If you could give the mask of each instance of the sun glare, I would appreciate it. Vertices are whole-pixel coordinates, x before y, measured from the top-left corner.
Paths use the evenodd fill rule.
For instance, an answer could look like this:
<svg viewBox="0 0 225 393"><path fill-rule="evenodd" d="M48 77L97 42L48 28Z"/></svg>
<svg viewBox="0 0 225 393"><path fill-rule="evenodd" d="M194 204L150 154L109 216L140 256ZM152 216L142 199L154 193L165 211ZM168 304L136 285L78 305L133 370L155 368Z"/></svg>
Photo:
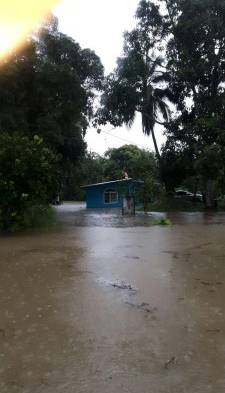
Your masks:
<svg viewBox="0 0 225 393"><path fill-rule="evenodd" d="M59 1L55 0L0 0L0 58L1 58L23 42L28 34L36 27L45 16Z"/></svg>

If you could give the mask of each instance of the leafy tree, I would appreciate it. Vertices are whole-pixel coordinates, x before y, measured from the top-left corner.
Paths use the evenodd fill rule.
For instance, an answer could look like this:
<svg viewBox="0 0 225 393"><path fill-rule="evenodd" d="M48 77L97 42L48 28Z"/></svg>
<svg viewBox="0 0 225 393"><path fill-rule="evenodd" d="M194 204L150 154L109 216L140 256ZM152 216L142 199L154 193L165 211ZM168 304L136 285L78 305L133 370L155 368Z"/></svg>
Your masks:
<svg viewBox="0 0 225 393"><path fill-rule="evenodd" d="M82 184L90 184L102 182L105 180L104 173L105 158L98 154L93 152L87 152L83 161L82 170Z"/></svg>
<svg viewBox="0 0 225 393"><path fill-rule="evenodd" d="M36 135L31 139L20 133L15 133L11 135L7 133L0 133L0 228L4 230L15 230L21 227L25 226L25 215L28 209L36 205L47 205L59 187L58 181L59 175L57 165L59 158L44 144L43 139Z"/></svg>
<svg viewBox="0 0 225 393"><path fill-rule="evenodd" d="M223 149L225 138L224 122L225 118L225 92L224 88L225 74L225 3L221 0L192 0L176 1L166 0L167 10L167 15L171 36L168 43L167 50L168 65L171 75L170 87L176 100L178 112L174 120L168 127L168 140L175 144L177 150L189 151L189 165L196 174L202 177L204 173L202 181L204 193L208 195L205 202L209 208L213 205L213 191L209 197L209 190L215 188L209 185L216 182L214 171L203 170L202 162L206 163L206 157L209 164L213 169L215 155L210 153L217 151L217 163L220 162L221 170L217 170L218 180L222 169L224 171Z"/></svg>
<svg viewBox="0 0 225 393"><path fill-rule="evenodd" d="M224 147L217 144L212 144L205 147L201 154L195 162L195 168L200 177L201 181L201 186L204 191L204 196L205 202L207 207L212 207L216 205L216 196L220 193L224 192L224 188L225 182L224 180L225 176L225 151Z"/></svg>
<svg viewBox="0 0 225 393"><path fill-rule="evenodd" d="M101 81L103 77L103 68L99 59L94 52L88 49L83 49L71 38L59 32L57 28L57 24L54 20L49 23L45 23L38 33L29 38L25 46L18 52L14 53L0 65L0 92L1 96L0 107L0 131L14 132L19 129L24 131L29 136L40 135L51 148L61 154L64 164L69 161L76 162L84 153L86 146L83 137L89 121L94 115L94 104L95 92L101 88Z"/></svg>
<svg viewBox="0 0 225 393"><path fill-rule="evenodd" d="M103 157L96 153L90 152L86 152L85 155L78 165L74 165L70 167L70 171L69 176L64 178L63 195L63 199L68 200L84 200L85 194L80 188L81 185L92 184L102 182L105 180L104 175L104 165L106 160Z"/></svg>
<svg viewBox="0 0 225 393"><path fill-rule="evenodd" d="M165 21L160 13L159 6L147 0L141 0L136 13L137 22L137 26L133 31L124 33L124 52L122 57L117 59L117 67L114 72L107 77L104 87L104 93L101 100L102 107L99 111L99 121L102 125L108 122L115 126L119 126L123 124L131 125L137 112L141 114L143 132L148 135L152 136L157 158L160 160L160 153L155 135L154 128L156 123L162 124L163 119L167 122L169 118L169 114L168 99L172 100L172 95L166 84L169 79L169 75L164 69L163 62L163 58L157 55L162 48L162 41L167 31Z"/></svg>
<svg viewBox="0 0 225 393"><path fill-rule="evenodd" d="M80 185L90 184L120 179L124 178L124 172L126 171L131 178L144 180L144 185L139 192L139 196L142 201L147 202L155 199L162 187L159 178L159 171L157 162L153 153L139 148L134 145L124 145L123 147L108 149L104 155L104 157L92 152L87 153L79 166L72 169L70 180L64 188L66 191L65 198L81 200L84 198L84 194L80 189Z"/></svg>
<svg viewBox="0 0 225 393"><path fill-rule="evenodd" d="M147 163L150 170L155 166L155 162L154 155L151 153L142 149L141 149L134 145L124 145L120 147L108 149L104 155L106 160L105 162L104 169L105 179L108 180L116 179L120 179L124 177L124 171L127 172L129 177L138 179L142 177L141 166Z"/></svg>
<svg viewBox="0 0 225 393"><path fill-rule="evenodd" d="M90 120L94 115L94 102L97 91L101 90L103 75L103 67L97 55L89 49L83 49L73 39L58 31L57 20L53 18L45 21L39 30L29 37L25 45L18 51L13 53L0 64L0 134L6 132L12 135L21 129L31 140L37 134L52 151L60 155L61 159L62 177L61 184L62 188L72 180L71 175L72 169L78 165L85 153L86 147L84 136Z"/></svg>
<svg viewBox="0 0 225 393"><path fill-rule="evenodd" d="M145 205L151 200L153 200L159 192L162 187L159 180L159 171L158 166L153 153L150 152L143 149L141 149L134 145L124 145L123 147L110 149L105 153L105 161L104 168L105 180L120 179L123 177L123 173L125 170L130 178L144 180L144 185L141 189L139 193L139 197L141 198Z"/></svg>

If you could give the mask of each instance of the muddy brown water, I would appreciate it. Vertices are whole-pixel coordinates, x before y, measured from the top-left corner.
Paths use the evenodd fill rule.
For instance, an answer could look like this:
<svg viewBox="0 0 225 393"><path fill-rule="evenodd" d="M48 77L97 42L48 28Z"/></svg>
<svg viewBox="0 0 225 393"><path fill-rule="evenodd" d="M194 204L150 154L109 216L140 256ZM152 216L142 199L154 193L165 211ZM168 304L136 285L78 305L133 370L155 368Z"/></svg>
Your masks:
<svg viewBox="0 0 225 393"><path fill-rule="evenodd" d="M1 237L0 245L0 393L190 393L223 393L225 389L225 214L183 213L169 215L173 225L164 227L151 225L155 218L164 215L138 213L136 217L122 217L115 212L86 211L82 205L65 204L57 208L58 224L52 230L40 232L36 231L19 235Z"/></svg>

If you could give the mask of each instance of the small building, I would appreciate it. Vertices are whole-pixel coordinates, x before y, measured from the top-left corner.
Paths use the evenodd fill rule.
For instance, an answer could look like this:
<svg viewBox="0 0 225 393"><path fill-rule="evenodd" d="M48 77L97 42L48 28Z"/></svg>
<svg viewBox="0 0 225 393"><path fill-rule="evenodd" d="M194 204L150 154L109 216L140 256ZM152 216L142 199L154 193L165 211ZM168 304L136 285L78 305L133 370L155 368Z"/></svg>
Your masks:
<svg viewBox="0 0 225 393"><path fill-rule="evenodd" d="M134 197L137 190L144 182L140 180L134 180L130 178L126 178L128 179L123 179L94 184L86 185L81 187L86 193L86 204L87 208L123 208L124 204L124 199L128 197L129 198Z"/></svg>

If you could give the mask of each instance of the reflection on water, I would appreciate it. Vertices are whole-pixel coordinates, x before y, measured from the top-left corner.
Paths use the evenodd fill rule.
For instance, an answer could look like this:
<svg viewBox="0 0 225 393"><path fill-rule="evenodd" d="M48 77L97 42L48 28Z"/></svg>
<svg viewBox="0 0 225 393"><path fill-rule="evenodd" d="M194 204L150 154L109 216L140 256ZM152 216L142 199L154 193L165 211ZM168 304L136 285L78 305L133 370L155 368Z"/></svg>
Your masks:
<svg viewBox="0 0 225 393"><path fill-rule="evenodd" d="M86 211L82 205L65 204L57 208L60 225L49 232L35 232L0 239L0 393L7 393L140 393L223 393L225 386L225 346L224 342L225 326L225 245L224 214L180 213L167 215L174 225L166 227L150 225L163 214L138 214L134 217L123 217L116 211Z"/></svg>

